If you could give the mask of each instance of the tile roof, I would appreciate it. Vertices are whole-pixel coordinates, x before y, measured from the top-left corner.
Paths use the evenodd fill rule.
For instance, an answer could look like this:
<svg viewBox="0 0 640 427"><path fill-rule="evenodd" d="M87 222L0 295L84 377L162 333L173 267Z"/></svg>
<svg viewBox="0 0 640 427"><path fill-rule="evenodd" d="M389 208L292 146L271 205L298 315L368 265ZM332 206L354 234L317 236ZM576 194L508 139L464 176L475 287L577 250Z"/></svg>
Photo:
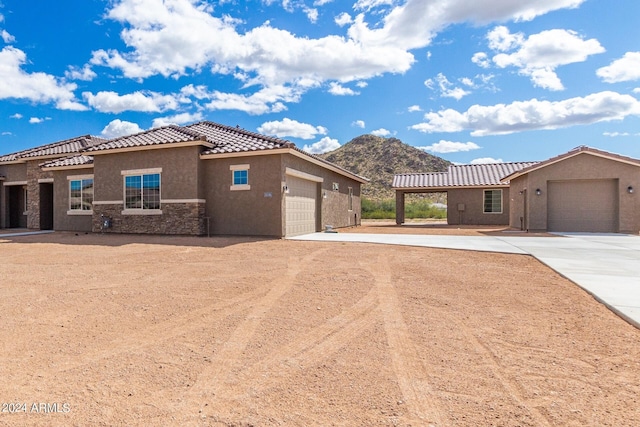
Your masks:
<svg viewBox="0 0 640 427"><path fill-rule="evenodd" d="M146 131L113 139L92 147L86 150L88 152L96 152L116 149L142 147L184 142L189 142L199 140L205 141L205 136L200 133L190 130L184 127L180 127L173 125L151 129Z"/></svg>
<svg viewBox="0 0 640 427"><path fill-rule="evenodd" d="M509 180L533 171L577 155L585 153L613 160L635 165L640 166L640 160L633 158L620 155L586 146L578 146L568 152L534 164L520 170L517 170L503 177L504 180Z"/></svg>
<svg viewBox="0 0 640 427"><path fill-rule="evenodd" d="M105 142L105 139L89 135L77 137L49 144L44 145L14 153L8 154L0 157L0 162L7 162L25 160L41 157L62 156L68 155L74 153L78 153L86 149Z"/></svg>
<svg viewBox="0 0 640 427"><path fill-rule="evenodd" d="M471 187L504 185L502 178L512 173L539 163L537 162L513 162L511 163L501 163L470 165L455 165L449 166L448 172L399 174L395 175L392 186L394 188L417 188Z"/></svg>
<svg viewBox="0 0 640 427"><path fill-rule="evenodd" d="M65 167L80 166L93 164L93 156L81 155L74 156L58 159L43 163L40 166L44 168Z"/></svg>
<svg viewBox="0 0 640 427"><path fill-rule="evenodd" d="M292 142L252 132L236 127L227 126L207 121L204 121L184 127L204 135L210 143L214 144L214 147L204 151L202 155L213 154L234 153L283 148L290 148L296 146Z"/></svg>

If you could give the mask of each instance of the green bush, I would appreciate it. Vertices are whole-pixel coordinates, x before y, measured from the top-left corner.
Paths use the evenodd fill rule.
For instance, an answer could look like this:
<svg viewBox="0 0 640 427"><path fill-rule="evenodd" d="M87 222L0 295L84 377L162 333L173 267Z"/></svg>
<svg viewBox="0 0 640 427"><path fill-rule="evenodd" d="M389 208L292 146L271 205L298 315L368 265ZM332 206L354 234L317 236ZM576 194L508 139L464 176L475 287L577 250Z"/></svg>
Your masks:
<svg viewBox="0 0 640 427"><path fill-rule="evenodd" d="M372 200L364 198L362 200L362 219L395 219L395 199ZM422 218L427 218L442 219L446 218L446 210L435 207L427 200L418 200L405 203L405 218L411 219Z"/></svg>

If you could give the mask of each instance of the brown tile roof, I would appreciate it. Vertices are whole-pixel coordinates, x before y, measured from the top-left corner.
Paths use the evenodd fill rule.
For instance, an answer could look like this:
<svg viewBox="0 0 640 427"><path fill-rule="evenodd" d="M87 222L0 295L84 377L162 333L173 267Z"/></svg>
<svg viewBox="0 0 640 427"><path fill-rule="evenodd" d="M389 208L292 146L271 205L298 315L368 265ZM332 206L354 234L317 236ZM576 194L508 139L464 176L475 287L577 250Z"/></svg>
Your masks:
<svg viewBox="0 0 640 427"><path fill-rule="evenodd" d="M556 156L544 161L536 163L528 167L513 172L503 177L503 181L511 180L535 170L545 167L563 160L580 154L588 154L613 160L635 165L640 166L640 160L633 158L612 153L586 146L579 146L566 153Z"/></svg>
<svg viewBox="0 0 640 427"><path fill-rule="evenodd" d="M88 148L105 142L105 139L89 135L77 137L49 144L44 145L14 153L6 155L0 157L0 162L7 162L25 160L41 157L63 156L83 151Z"/></svg>
<svg viewBox="0 0 640 427"><path fill-rule="evenodd" d="M78 166L93 164L93 156L81 155L74 156L58 159L43 163L40 166L44 168L67 167Z"/></svg>
<svg viewBox="0 0 640 427"><path fill-rule="evenodd" d="M200 140L205 141L205 137L201 133L195 132L184 127L180 127L173 125L164 127L156 128L135 134L124 136L110 140L86 150L88 152L96 152L116 149L142 147L153 146L184 142L188 142Z"/></svg>
<svg viewBox="0 0 640 427"><path fill-rule="evenodd" d="M288 141L252 132L236 127L227 126L207 121L205 121L186 126L186 128L205 135L208 141L215 145L201 154L214 154L246 152L282 148L290 148L296 145Z"/></svg>
<svg viewBox="0 0 640 427"><path fill-rule="evenodd" d="M416 189L425 188L467 187L492 186L503 185L502 178L514 172L533 165L537 164L537 162L513 162L511 163L501 163L470 165L455 165L449 166L448 172L399 174L395 175L392 186L394 188L414 188Z"/></svg>

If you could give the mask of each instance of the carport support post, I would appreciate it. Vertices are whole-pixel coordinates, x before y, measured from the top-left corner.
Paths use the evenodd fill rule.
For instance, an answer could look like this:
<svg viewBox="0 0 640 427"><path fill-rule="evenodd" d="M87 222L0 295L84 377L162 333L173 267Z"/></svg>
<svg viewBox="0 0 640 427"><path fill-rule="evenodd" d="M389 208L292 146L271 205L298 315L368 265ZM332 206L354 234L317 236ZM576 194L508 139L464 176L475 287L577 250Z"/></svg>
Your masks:
<svg viewBox="0 0 640 427"><path fill-rule="evenodd" d="M396 191L396 224L399 225L403 224L405 221L405 193L402 191Z"/></svg>

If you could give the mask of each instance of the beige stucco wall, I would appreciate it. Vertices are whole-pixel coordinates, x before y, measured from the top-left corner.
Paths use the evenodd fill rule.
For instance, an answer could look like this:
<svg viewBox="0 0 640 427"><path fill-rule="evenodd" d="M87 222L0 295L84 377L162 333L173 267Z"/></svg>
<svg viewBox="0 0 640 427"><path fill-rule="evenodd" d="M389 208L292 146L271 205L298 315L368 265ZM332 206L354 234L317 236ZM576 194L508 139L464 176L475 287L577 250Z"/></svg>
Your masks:
<svg viewBox="0 0 640 427"><path fill-rule="evenodd" d="M92 231L101 231L102 214L112 219L112 227L107 232L163 234L203 234L205 207L198 190L198 185L202 171L199 156L201 146L191 146L123 152L119 153L99 154L94 156L94 205L92 223ZM145 169L161 169L161 214L145 215L123 213L124 203L124 178L121 171L147 170Z"/></svg>
<svg viewBox="0 0 640 427"><path fill-rule="evenodd" d="M68 177L73 177L89 175L93 175L93 168L85 168L81 169L77 169L57 171L53 171L54 184L54 230L61 231L71 231L90 232L92 229L92 216L90 211L85 211L80 214L68 214L69 206L70 186Z"/></svg>
<svg viewBox="0 0 640 427"><path fill-rule="evenodd" d="M360 183L293 155L287 154L275 154L240 157L209 159L203 160L203 176L205 197L207 201L206 216L210 218L210 234L255 235L281 237L286 233L286 201L283 189L287 182L287 168L322 178L317 196L319 201L317 227L318 232L327 224L337 228L354 225L360 222L361 207L360 194ZM249 165L249 190L234 191L230 189L232 181L231 165ZM353 191L353 210L348 209L349 186ZM333 182L338 183L338 191L333 190Z"/></svg>
<svg viewBox="0 0 640 427"><path fill-rule="evenodd" d="M282 172L285 173L287 167L317 176L323 178L323 182L320 183L320 206L319 210L321 214L319 218L318 231L324 230L326 225L330 225L334 228L340 228L357 225L361 224L361 183L345 176L337 173L293 155L284 155L282 162ZM352 210L348 210L349 186L353 189ZM338 191L333 190L333 183L338 183Z"/></svg>
<svg viewBox="0 0 640 427"><path fill-rule="evenodd" d="M509 224L509 188L486 188L489 189L498 189L502 190L502 213L484 213L484 189L473 188L463 189L451 189L447 190L447 222L451 225L505 225ZM460 204L464 204L464 211L460 212L458 208Z"/></svg>
<svg viewBox="0 0 640 427"><path fill-rule="evenodd" d="M210 233L225 235L256 235L280 237L282 233L281 221L282 191L281 160L279 155L252 156L202 160L202 166L204 173L204 191L207 202L205 211L210 223ZM234 191L230 189L232 182L231 165L249 165L248 180L250 189Z"/></svg>
<svg viewBox="0 0 640 427"><path fill-rule="evenodd" d="M618 223L620 232L627 232L638 233L640 226L640 167L586 153L582 153L526 174L511 181L512 195L510 202L511 206L510 226L520 228L520 217L524 216L524 207L526 201L528 216L525 228L531 231L542 231L547 230L547 205L548 181L585 180L618 179L619 216ZM626 191L630 185L636 190L632 195ZM535 194L536 188L541 190L540 197ZM590 197L588 193L583 197Z"/></svg>

